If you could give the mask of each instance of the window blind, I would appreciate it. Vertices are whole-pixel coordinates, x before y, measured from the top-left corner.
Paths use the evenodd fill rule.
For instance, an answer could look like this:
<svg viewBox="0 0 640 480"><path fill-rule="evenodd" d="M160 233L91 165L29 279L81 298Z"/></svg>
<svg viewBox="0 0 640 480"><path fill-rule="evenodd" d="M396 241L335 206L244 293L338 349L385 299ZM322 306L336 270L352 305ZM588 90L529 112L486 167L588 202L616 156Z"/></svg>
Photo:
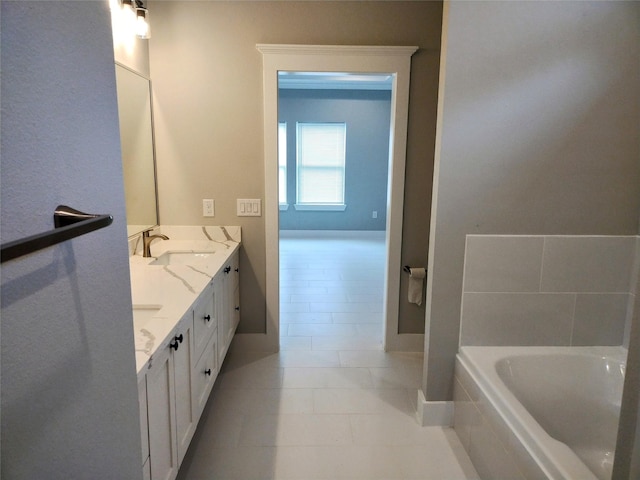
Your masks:
<svg viewBox="0 0 640 480"><path fill-rule="evenodd" d="M298 123L297 128L297 204L344 204L345 174L346 123Z"/></svg>

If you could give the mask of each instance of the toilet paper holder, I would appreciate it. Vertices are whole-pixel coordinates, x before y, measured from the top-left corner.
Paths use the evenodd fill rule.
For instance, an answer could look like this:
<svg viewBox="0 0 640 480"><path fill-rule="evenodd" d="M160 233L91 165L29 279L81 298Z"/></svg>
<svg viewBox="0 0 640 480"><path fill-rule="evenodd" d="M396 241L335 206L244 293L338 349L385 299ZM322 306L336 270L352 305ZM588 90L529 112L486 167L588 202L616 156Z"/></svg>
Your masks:
<svg viewBox="0 0 640 480"><path fill-rule="evenodd" d="M403 271L407 273L411 273L411 267L407 265L406 264L403 268ZM425 266L425 271L427 270Z"/></svg>

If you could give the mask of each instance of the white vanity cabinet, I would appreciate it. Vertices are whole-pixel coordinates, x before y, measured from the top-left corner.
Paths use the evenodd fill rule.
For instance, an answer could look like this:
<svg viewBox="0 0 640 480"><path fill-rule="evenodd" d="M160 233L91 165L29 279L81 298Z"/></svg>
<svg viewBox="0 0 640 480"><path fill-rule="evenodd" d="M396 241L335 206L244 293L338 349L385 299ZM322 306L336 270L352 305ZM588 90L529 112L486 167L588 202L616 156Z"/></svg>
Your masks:
<svg viewBox="0 0 640 480"><path fill-rule="evenodd" d="M171 333L157 350L153 352L145 368L139 372L139 391L142 441L142 462L145 480L174 480L194 433L236 329L239 319L239 275L238 254L235 252L199 294L187 314L172 328Z"/></svg>

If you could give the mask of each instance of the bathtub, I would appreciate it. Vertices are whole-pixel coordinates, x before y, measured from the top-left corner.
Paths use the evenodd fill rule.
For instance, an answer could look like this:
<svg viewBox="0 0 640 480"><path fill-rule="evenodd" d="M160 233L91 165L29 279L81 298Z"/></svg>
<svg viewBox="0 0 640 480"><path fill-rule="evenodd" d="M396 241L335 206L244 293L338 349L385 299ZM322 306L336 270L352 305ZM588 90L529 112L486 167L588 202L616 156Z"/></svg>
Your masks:
<svg viewBox="0 0 640 480"><path fill-rule="evenodd" d="M465 346L461 348L456 360L455 404L454 427L482 479L566 479L609 480L611 475L624 377L626 350L620 347L487 347Z"/></svg>

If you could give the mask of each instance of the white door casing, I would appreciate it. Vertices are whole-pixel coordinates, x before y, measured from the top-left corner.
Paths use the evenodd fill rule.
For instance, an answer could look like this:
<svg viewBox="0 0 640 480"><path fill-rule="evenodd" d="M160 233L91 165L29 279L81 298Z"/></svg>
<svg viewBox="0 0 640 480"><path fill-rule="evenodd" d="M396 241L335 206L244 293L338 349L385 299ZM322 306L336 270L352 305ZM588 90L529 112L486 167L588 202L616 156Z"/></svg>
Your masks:
<svg viewBox="0 0 640 480"><path fill-rule="evenodd" d="M385 323L384 350L422 350L422 341L413 335L398 335L398 322L405 167L411 57L418 47L412 46L343 46L258 44L257 49L263 54L264 142L265 182L265 200L264 204L266 247L266 334L252 334L238 335L238 348L247 350L278 351L279 347L279 224L277 139L278 135L278 72L344 72L390 74L394 76L391 100L391 114L386 236L387 262L385 277L384 319Z"/></svg>

